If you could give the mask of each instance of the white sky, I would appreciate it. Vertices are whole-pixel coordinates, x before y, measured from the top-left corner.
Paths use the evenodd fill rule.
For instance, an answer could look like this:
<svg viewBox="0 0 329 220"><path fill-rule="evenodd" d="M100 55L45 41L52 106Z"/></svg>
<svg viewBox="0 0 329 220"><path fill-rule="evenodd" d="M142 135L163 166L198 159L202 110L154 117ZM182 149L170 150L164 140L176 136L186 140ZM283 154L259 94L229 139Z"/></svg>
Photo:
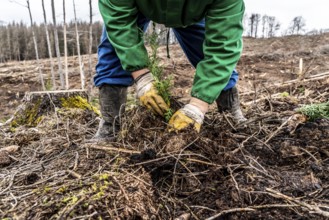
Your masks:
<svg viewBox="0 0 329 220"><path fill-rule="evenodd" d="M311 30L315 28L318 29L322 29L329 28L329 15L328 11L329 5L329 0L245 0L247 14L255 13L266 14L271 16L275 16L282 25L282 30L287 29L292 19L297 16L303 16L306 21L306 29ZM26 8L11 2L12 0L0 0L0 21L10 22L11 21L23 21L28 24L29 24L28 12ZM77 11L77 15L78 19L85 20L89 20L89 9L88 4L89 0L75 0ZM39 22L43 22L43 14L41 4L41 0L30 0L31 8L34 21ZM69 21L73 19L73 0L66 0L67 20ZM57 18L58 22L62 22L62 0L55 0ZM98 5L97 7L98 0L93 0L93 6L94 20L101 20L98 10ZM45 0L48 22L51 21L51 15L50 0ZM13 0L22 4L26 4L26 0Z"/></svg>
<svg viewBox="0 0 329 220"><path fill-rule="evenodd" d="M282 25L282 29L287 29L294 17L298 16L302 16L306 21L306 29L310 30L315 29L325 29L329 28L329 15L328 11L329 7L329 0L245 0L246 8L246 13L250 14L253 13L267 14L268 15L277 17L277 18Z"/></svg>

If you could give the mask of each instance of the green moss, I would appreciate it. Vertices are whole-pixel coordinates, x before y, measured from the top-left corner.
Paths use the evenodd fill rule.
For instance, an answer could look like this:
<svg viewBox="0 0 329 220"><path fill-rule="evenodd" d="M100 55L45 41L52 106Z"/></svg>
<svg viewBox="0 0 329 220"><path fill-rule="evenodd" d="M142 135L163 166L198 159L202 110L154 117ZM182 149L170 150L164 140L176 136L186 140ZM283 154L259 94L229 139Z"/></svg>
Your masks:
<svg viewBox="0 0 329 220"><path fill-rule="evenodd" d="M94 183L91 188L92 188L92 189L95 193L98 189L97 183Z"/></svg>
<svg viewBox="0 0 329 220"><path fill-rule="evenodd" d="M74 204L78 201L78 197L74 195L72 196L68 196L63 198L62 201L64 203L73 205Z"/></svg>
<svg viewBox="0 0 329 220"><path fill-rule="evenodd" d="M67 187L65 186L64 186L60 188L55 192L58 194L62 194L67 191Z"/></svg>
<svg viewBox="0 0 329 220"><path fill-rule="evenodd" d="M105 173L104 174L100 174L99 176L99 180L108 180L109 179L109 175Z"/></svg>
<svg viewBox="0 0 329 220"><path fill-rule="evenodd" d="M45 192L43 193L47 193L51 191L53 189L51 188L47 186L46 186L43 191Z"/></svg>
<svg viewBox="0 0 329 220"><path fill-rule="evenodd" d="M14 119L10 124L13 129L22 125L33 127L37 126L40 121L42 120L42 116L39 114L41 102L41 99L40 99L33 105L29 105L26 109L21 112L15 114Z"/></svg>
<svg viewBox="0 0 329 220"><path fill-rule="evenodd" d="M61 98L60 99L62 107L67 108L77 108L85 110L89 110L94 112L99 115L101 115L100 114L99 110L89 103L87 99L80 96L71 96L73 97Z"/></svg>
<svg viewBox="0 0 329 220"><path fill-rule="evenodd" d="M283 97L289 97L289 93L288 92L284 92L280 94L282 98Z"/></svg>

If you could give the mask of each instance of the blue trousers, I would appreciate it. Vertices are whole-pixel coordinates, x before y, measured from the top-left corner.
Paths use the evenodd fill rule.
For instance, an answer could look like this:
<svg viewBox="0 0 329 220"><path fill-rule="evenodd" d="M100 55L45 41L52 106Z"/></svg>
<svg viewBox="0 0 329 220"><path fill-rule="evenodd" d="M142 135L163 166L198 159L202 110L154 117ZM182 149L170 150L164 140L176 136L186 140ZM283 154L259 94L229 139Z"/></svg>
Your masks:
<svg viewBox="0 0 329 220"><path fill-rule="evenodd" d="M94 78L95 87L96 85L98 87L104 84L115 85L130 86L133 84L133 80L131 72L123 70L119 59L113 47L109 41L105 28L103 28L102 36L101 37L101 41L98 47L98 62L96 66L96 74ZM203 49L203 44L205 37L205 22L203 19L202 21L193 25L183 28L173 28L173 31L180 45L187 57L191 64L196 67L199 62L204 58ZM141 13L137 20L137 26L145 32L149 24L150 20L146 18ZM224 91L234 87L238 80L238 72L234 70L228 83L224 89Z"/></svg>

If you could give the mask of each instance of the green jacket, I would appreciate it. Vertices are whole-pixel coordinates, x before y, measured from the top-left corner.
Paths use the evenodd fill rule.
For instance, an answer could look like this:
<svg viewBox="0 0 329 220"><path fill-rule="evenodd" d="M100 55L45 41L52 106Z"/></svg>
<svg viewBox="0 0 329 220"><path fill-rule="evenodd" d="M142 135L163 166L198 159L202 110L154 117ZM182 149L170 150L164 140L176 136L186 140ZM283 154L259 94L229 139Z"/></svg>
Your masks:
<svg viewBox="0 0 329 220"><path fill-rule="evenodd" d="M147 67L147 52L145 48L142 35L136 23L139 11L148 18L157 23L163 24L169 27L184 27L198 22L205 18L206 27L205 40L203 47L205 57L197 66L192 89L191 95L204 101L210 104L214 102L228 82L229 78L239 59L242 49L242 33L243 31L242 20L244 12L244 4L243 0L99 0L99 8L105 24L110 41L114 47L124 69L131 71L138 70Z"/></svg>

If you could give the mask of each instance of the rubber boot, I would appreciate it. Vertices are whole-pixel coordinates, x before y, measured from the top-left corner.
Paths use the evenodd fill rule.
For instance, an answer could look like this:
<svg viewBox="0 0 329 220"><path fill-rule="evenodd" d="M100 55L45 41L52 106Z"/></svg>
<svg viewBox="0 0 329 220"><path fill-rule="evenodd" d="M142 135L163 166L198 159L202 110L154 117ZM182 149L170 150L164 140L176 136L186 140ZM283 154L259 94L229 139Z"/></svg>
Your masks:
<svg viewBox="0 0 329 220"><path fill-rule="evenodd" d="M90 141L93 142L114 141L116 136L120 129L120 114L125 111L125 107L127 96L127 87L114 85L110 85L104 84L99 89L99 98L101 110L102 118L99 124L98 130L94 136Z"/></svg>
<svg viewBox="0 0 329 220"><path fill-rule="evenodd" d="M226 111L230 112L233 117L235 124L239 124L245 122L247 119L244 117L240 107L240 102L239 97L238 90L234 85L234 87L226 91L222 91L222 92L216 101L219 112L222 112Z"/></svg>

